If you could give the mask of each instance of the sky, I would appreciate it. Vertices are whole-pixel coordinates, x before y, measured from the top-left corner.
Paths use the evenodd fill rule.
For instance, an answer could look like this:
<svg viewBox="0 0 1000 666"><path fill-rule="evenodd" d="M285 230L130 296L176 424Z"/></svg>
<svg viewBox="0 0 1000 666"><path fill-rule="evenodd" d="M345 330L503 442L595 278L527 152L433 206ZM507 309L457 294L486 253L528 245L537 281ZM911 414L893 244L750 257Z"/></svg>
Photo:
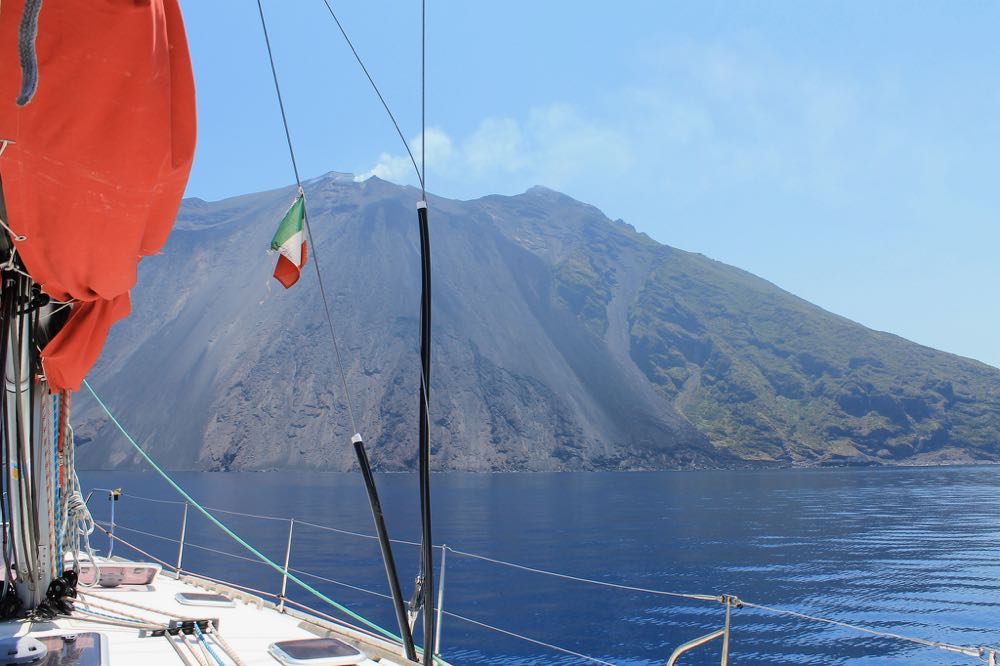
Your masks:
<svg viewBox="0 0 1000 666"><path fill-rule="evenodd" d="M662 242L746 269L803 298L870 327L1000 367L1000 261L1000 49L995 48L1000 3L972 0L949 2L642 1L598 2L427 0L427 188L435 194L462 199L519 193L539 183L596 206ZM253 0L181 0L198 87L199 143L187 195L212 200L294 183L256 4ZM302 178L338 171L412 184L417 181L397 135L321 0L262 0ZM415 0L330 0L420 158L420 6Z"/></svg>

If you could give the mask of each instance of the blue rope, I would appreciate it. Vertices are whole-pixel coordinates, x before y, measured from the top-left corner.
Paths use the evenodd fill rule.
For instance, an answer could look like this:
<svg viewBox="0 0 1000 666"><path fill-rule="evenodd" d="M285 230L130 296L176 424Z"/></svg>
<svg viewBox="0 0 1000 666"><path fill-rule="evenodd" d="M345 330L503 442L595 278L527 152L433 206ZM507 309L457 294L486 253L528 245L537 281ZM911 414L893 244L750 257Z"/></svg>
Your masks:
<svg viewBox="0 0 1000 666"><path fill-rule="evenodd" d="M223 660L219 657L205 638L197 622L194 622L194 628L197 636L210 654L220 666L225 666Z"/></svg>
<svg viewBox="0 0 1000 666"><path fill-rule="evenodd" d="M206 509L181 487L143 450L107 407L86 379L82 382L105 413L127 440L161 477L212 523L264 563L313 595L356 620L385 636L401 643L402 639L390 631L367 619L337 602L291 573L286 573L284 568L271 560L239 536Z"/></svg>

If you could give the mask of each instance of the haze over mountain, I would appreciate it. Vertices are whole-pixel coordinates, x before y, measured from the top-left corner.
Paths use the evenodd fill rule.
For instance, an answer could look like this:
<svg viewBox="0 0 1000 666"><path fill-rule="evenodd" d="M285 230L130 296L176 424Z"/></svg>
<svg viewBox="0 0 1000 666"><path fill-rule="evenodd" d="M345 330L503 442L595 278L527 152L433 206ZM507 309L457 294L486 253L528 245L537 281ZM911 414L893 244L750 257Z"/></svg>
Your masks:
<svg viewBox="0 0 1000 666"><path fill-rule="evenodd" d="M538 186L519 196L490 196L468 202L430 198L434 291L432 394L433 469L490 470L650 469L758 465L906 464L1000 460L1000 370L872 330L816 307L747 272L652 241L623 222L610 220L595 208ZM166 466L176 469L350 469L354 464L351 425L312 265L307 267L299 284L286 292L270 276L275 259L264 254L278 221L295 195L292 187L214 202L186 199L164 253L142 261L132 317L116 325L91 381L127 427ZM372 178L359 184L346 174L329 174L306 184L308 205L360 432L378 469L401 470L415 468L419 272L415 190ZM81 396L75 403L80 467L140 466L140 462L90 400Z"/></svg>

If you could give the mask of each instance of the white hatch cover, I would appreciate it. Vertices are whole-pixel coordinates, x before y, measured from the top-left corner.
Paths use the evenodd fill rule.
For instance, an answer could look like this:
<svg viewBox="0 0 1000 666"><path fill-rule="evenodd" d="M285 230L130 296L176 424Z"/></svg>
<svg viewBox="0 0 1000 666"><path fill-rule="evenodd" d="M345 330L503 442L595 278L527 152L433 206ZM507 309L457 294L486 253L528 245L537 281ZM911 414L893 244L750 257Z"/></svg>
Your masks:
<svg viewBox="0 0 1000 666"><path fill-rule="evenodd" d="M225 595L214 593L205 593L183 592L175 594L175 600L179 603L184 605L199 606L226 607L235 607L235 602Z"/></svg>
<svg viewBox="0 0 1000 666"><path fill-rule="evenodd" d="M283 664L290 666L350 666L364 662L367 658L365 654L353 647L339 640L331 638L317 638L283 641L274 643L269 646L269 650L274 657Z"/></svg>

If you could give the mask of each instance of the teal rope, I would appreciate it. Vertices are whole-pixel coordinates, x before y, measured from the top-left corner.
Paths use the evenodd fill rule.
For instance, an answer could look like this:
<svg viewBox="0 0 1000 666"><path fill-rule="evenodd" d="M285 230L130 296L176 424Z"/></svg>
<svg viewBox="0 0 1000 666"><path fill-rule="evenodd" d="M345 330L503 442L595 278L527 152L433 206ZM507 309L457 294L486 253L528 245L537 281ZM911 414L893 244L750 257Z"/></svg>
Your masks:
<svg viewBox="0 0 1000 666"><path fill-rule="evenodd" d="M83 383L105 413L129 442L160 476L210 521L260 560L282 575L286 575L283 568L264 555L230 529L207 510L182 488L142 449L116 418L85 378ZM387 637L401 643L402 639L390 631L365 618L330 598L291 573L287 573L287 578L305 590L356 620Z"/></svg>

